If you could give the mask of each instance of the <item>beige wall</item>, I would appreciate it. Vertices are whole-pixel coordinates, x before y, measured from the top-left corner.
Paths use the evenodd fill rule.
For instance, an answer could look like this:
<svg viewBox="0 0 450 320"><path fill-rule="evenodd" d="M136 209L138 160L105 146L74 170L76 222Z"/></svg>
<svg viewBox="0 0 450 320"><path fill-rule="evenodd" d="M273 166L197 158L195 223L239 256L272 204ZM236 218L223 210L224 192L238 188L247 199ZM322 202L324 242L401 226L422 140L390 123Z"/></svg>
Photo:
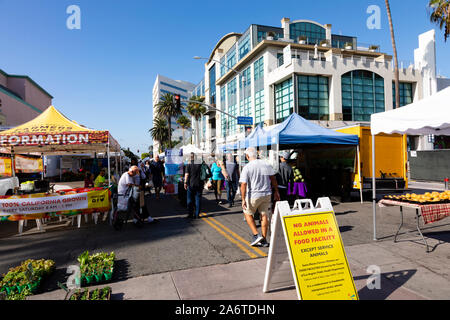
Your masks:
<svg viewBox="0 0 450 320"><path fill-rule="evenodd" d="M4 86L5 88L7 85L7 77L0 72L0 85Z"/></svg>
<svg viewBox="0 0 450 320"><path fill-rule="evenodd" d="M48 107L52 105L52 99L46 94L41 90L34 85L28 80L26 80L25 85L25 101L29 103L43 111L47 109Z"/></svg>
<svg viewBox="0 0 450 320"><path fill-rule="evenodd" d="M2 123L2 125L11 126L16 126L24 123L33 119L39 115L40 113L34 110L28 106L14 98L0 91L0 99L2 102L1 112L6 118L6 123Z"/></svg>

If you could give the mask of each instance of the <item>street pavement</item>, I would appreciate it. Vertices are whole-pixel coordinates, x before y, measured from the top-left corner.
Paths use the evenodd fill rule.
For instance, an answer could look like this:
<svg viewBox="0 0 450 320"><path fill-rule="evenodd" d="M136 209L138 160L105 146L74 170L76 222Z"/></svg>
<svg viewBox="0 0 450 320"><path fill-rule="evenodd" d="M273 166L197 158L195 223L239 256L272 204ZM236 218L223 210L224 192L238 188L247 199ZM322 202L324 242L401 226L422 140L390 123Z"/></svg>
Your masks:
<svg viewBox="0 0 450 320"><path fill-rule="evenodd" d="M228 209L226 205L219 206L214 203L212 194L208 192L205 196L203 211L205 215L199 220L186 220L186 211L174 197L168 196L159 201L152 198L146 199L153 217L158 219L159 223L147 225L140 230L130 224L120 231L114 231L105 221L95 225L91 220L79 229L74 226L57 227L44 233L17 236L17 223L0 224L0 272L4 273L9 268L28 258L41 258L54 259L58 268L55 273L46 283L43 294L34 296L29 299L62 300L65 293L56 286L57 281L64 283L67 277L65 271L68 266L76 263L77 256L83 251L115 251L117 260L112 284L113 299L138 300L293 300L297 299L295 287L268 293L262 292L268 248L253 248L248 245L251 235L239 209L240 201L236 202L236 207ZM421 228L433 252L427 253L421 239L415 234L400 233L400 242L394 243L393 238L400 224L399 208L377 208L377 241L373 241L372 203L353 202L349 203L333 203L349 263L359 295L362 300L395 300L410 299L414 300L431 299L435 300L450 299L450 276L448 267L450 260L450 220L443 220ZM367 282L370 275L368 271L369 266L378 266L381 272L381 289L370 290ZM404 230L415 230L415 216L413 211L406 210Z"/></svg>

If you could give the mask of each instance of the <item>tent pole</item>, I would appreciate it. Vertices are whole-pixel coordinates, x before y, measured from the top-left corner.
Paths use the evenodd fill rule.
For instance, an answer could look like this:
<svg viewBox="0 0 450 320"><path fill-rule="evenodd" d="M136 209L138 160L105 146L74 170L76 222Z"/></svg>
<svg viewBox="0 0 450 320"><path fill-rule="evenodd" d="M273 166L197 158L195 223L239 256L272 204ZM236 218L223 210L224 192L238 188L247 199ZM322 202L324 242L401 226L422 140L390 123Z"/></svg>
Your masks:
<svg viewBox="0 0 450 320"><path fill-rule="evenodd" d="M360 191L360 198L362 204L363 202L363 187L362 180L361 163L361 157L360 150L360 146L359 143L357 147L358 165L358 173L359 177Z"/></svg>
<svg viewBox="0 0 450 320"><path fill-rule="evenodd" d="M11 165L12 177L15 177L16 176L15 171L15 155L14 150L15 149L11 148Z"/></svg>
<svg viewBox="0 0 450 320"><path fill-rule="evenodd" d="M373 193L372 197L373 205L373 240L377 242L376 227L376 178L375 174L376 168L375 170L376 166L375 160L376 162L375 151L375 135L372 134L372 187Z"/></svg>
<svg viewBox="0 0 450 320"><path fill-rule="evenodd" d="M108 167L108 186L111 185L111 173L110 169L111 171L110 160L110 149L109 140L108 138L107 149L107 157L108 157L107 161Z"/></svg>
<svg viewBox="0 0 450 320"><path fill-rule="evenodd" d="M43 153L41 153L41 157L43 166L44 168L44 157ZM41 179L43 182L44 178L44 171L42 171L41 175Z"/></svg>

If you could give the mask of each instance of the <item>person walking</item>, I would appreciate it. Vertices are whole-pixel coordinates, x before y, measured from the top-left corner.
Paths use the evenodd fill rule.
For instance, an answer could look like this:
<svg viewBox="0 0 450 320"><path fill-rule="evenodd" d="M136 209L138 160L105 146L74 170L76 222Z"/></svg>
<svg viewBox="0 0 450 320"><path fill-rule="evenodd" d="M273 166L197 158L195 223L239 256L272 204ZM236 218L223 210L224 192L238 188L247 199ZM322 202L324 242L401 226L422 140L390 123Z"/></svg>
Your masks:
<svg viewBox="0 0 450 320"><path fill-rule="evenodd" d="M274 200L279 202L280 196L274 170L266 161L257 159L257 152L255 148L251 147L245 151L245 155L249 163L243 169L239 180L241 187L242 206L247 223L251 230L253 237L250 245L255 246L260 245L267 248L269 245L266 239L268 230L269 220L269 216L271 212L272 188L274 189ZM261 216L261 234L259 234L254 220L254 215L258 211Z"/></svg>
<svg viewBox="0 0 450 320"><path fill-rule="evenodd" d="M201 179L202 173L202 164L197 160L194 153L191 153L191 161L186 167L184 181L184 187L187 192L187 196L188 218L194 219L198 219L200 214L201 208L202 193L204 186L204 180Z"/></svg>
<svg viewBox="0 0 450 320"><path fill-rule="evenodd" d="M289 184L293 184L294 180L294 173L292 168L287 162L290 156L289 152L283 152L280 157L280 163L279 170L277 174L277 182L279 186L280 200L283 201L289 201L288 192Z"/></svg>
<svg viewBox="0 0 450 320"><path fill-rule="evenodd" d="M223 168L222 169L222 173L224 177L226 182L226 186L228 205L229 208L233 207L239 181L239 167L237 163L233 159L233 154L227 154L227 159Z"/></svg>
<svg viewBox="0 0 450 320"><path fill-rule="evenodd" d="M160 159L158 154L157 153L152 164L151 165L151 171L153 184L155 191L156 199L158 200L160 199L160 195L161 189L163 185L164 175L164 167L163 163Z"/></svg>
<svg viewBox="0 0 450 320"><path fill-rule="evenodd" d="M133 220L135 226L140 227L143 221L137 219L139 216L139 197L137 196L140 180L135 178L140 176L139 168L134 165L129 168L127 172L123 173L119 181L118 186L118 211L127 211L132 214ZM116 222L120 223L120 219L115 219L114 225L116 225Z"/></svg>
<svg viewBox="0 0 450 320"><path fill-rule="evenodd" d="M222 204L221 197L222 189L224 178L223 174L222 173L223 161L222 163L219 159L212 164L211 169L212 176L211 179L217 204Z"/></svg>

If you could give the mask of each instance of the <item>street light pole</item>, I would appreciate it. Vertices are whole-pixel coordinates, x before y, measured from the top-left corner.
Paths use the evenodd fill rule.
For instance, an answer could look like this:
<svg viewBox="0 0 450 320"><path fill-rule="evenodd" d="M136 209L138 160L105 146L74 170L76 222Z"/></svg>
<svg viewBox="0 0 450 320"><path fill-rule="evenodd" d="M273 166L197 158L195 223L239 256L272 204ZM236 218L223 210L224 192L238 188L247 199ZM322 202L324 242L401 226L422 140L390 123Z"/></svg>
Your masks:
<svg viewBox="0 0 450 320"><path fill-rule="evenodd" d="M237 75L241 77L243 85L244 88L244 84L246 80L245 76L240 72L232 68L217 60L196 56L194 56L193 59L200 60L204 60L213 61L223 66L237 74ZM224 137L225 151L226 149L226 142L228 131L228 120L229 119L225 118L225 130ZM213 107L206 105L207 106L226 115L235 119L237 119L237 117L231 115L221 110L219 110L214 107Z"/></svg>

